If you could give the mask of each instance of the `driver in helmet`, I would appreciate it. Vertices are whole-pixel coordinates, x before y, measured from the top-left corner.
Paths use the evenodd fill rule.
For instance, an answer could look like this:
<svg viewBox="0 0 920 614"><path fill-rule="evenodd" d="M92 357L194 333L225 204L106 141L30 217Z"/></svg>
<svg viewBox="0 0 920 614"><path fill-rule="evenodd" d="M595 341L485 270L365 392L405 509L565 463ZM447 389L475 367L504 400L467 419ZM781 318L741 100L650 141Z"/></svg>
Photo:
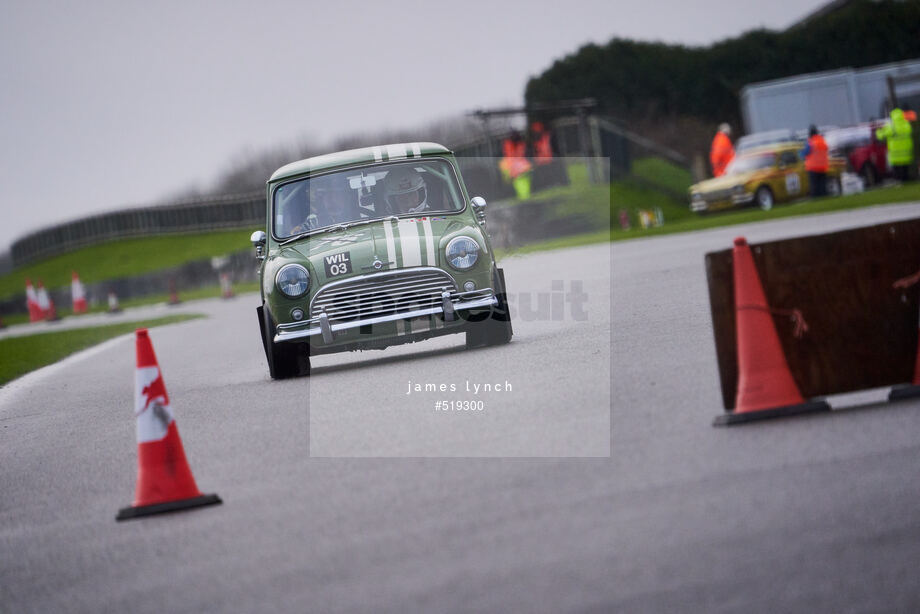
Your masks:
<svg viewBox="0 0 920 614"><path fill-rule="evenodd" d="M355 216L349 204L350 189L344 182L344 178L333 176L329 177L321 177L311 180L310 189L310 211L302 223L293 229L292 234L309 231L317 228L354 221Z"/></svg>
<svg viewBox="0 0 920 614"><path fill-rule="evenodd" d="M425 180L417 171L407 166L400 166L389 172L385 181L385 199L391 211L395 214L419 213L429 209L427 198L427 188Z"/></svg>

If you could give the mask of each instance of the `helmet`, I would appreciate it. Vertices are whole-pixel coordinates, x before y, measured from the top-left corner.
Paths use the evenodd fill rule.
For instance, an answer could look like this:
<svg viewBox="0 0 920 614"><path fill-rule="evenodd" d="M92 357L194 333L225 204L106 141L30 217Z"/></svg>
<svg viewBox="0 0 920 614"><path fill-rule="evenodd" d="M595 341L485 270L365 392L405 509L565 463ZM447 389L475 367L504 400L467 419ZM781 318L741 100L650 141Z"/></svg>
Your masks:
<svg viewBox="0 0 920 614"><path fill-rule="evenodd" d="M719 131L725 133L726 135L730 135L731 133L731 126L727 123L721 123L718 128Z"/></svg>
<svg viewBox="0 0 920 614"><path fill-rule="evenodd" d="M403 213L415 213L427 209L427 186L421 175L412 168L405 166L400 166L389 172L385 180L384 196L387 203L394 212Z"/></svg>

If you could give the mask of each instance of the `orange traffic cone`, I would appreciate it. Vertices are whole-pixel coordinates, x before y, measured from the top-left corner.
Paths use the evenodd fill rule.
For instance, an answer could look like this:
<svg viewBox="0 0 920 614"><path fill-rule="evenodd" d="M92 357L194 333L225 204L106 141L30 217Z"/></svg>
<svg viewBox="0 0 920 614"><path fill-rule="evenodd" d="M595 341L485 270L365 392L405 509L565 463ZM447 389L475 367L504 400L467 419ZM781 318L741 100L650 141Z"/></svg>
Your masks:
<svg viewBox="0 0 920 614"><path fill-rule="evenodd" d="M147 330L138 328L136 335L135 413L137 420L138 460L138 476L134 501L131 507L121 509L116 518L118 520L221 503L221 499L216 495L202 495L198 489L187 461L170 405L169 399Z"/></svg>
<svg viewBox="0 0 920 614"><path fill-rule="evenodd" d="M37 293L39 310L41 310L42 318L47 321L55 321L59 319L57 315L54 303L43 284L42 280L39 280Z"/></svg>
<svg viewBox="0 0 920 614"><path fill-rule="evenodd" d="M26 279L26 301L30 322L37 322L44 319L42 310L39 305L38 296L32 284L30 279Z"/></svg>
<svg viewBox="0 0 920 614"><path fill-rule="evenodd" d="M739 237L734 240L733 256L737 349L739 377L734 411L717 416L713 425L719 426L809 412L830 411L830 406L824 401L805 402L794 380L784 355L750 250L745 238Z"/></svg>
<svg viewBox="0 0 920 614"><path fill-rule="evenodd" d="M169 296L168 305L177 305L181 303L178 294L175 281L174 279L169 279Z"/></svg>
<svg viewBox="0 0 920 614"><path fill-rule="evenodd" d="M76 271L72 271L72 284L71 289L73 314L79 314L86 313L87 309L87 303L85 290Z"/></svg>

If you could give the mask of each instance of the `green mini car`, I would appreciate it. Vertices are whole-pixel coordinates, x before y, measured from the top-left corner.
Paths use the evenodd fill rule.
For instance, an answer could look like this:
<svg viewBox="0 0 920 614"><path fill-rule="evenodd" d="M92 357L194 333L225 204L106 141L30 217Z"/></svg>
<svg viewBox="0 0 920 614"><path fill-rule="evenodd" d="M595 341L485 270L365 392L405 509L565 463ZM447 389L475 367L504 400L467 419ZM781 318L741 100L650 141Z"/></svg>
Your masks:
<svg viewBox="0 0 920 614"><path fill-rule="evenodd" d="M465 333L467 348L508 343L513 334L502 268L498 268L485 226L485 199L469 197L452 152L435 143L407 143L343 151L291 163L277 170L267 182L267 229L254 232L251 239L260 263L261 306L257 308L261 335L272 379L310 375L310 356L334 352L377 349L448 334Z"/></svg>

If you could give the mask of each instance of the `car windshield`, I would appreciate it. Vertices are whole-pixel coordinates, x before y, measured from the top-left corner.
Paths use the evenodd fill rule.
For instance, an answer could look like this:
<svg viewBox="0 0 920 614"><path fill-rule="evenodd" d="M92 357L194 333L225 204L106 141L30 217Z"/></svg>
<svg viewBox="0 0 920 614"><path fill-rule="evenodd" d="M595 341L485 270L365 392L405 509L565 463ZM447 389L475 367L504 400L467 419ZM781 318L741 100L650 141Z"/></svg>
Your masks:
<svg viewBox="0 0 920 614"><path fill-rule="evenodd" d="M775 162L775 154L771 153L765 153L763 154L754 154L735 157L726 168L725 175L730 175L748 172L772 167Z"/></svg>
<svg viewBox="0 0 920 614"><path fill-rule="evenodd" d="M273 233L278 240L335 226L396 216L422 216L432 213L446 213L460 211L463 207L463 199L454 171L448 162L438 159L373 165L320 175L283 184L273 192Z"/></svg>
<svg viewBox="0 0 920 614"><path fill-rule="evenodd" d="M763 132L754 133L740 137L736 144L735 149L738 154L751 149L783 142L788 142L796 140L795 136L791 130L775 130Z"/></svg>

